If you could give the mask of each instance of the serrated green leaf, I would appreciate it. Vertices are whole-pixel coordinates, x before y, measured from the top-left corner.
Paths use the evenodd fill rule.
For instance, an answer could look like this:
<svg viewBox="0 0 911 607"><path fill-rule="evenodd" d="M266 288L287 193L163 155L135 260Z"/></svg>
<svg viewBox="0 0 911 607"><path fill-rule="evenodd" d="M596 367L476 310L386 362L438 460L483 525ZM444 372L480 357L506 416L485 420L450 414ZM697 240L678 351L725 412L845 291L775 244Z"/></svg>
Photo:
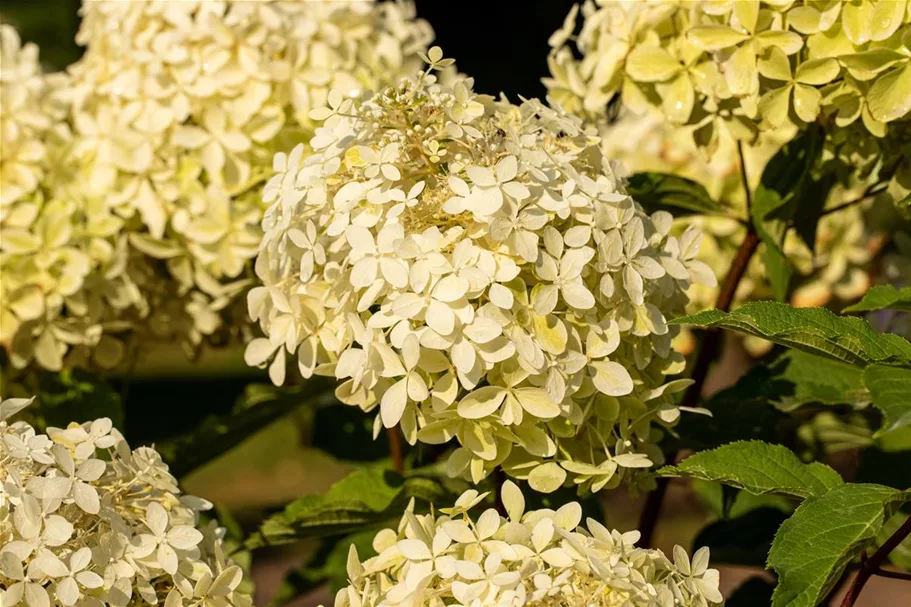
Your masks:
<svg viewBox="0 0 911 607"><path fill-rule="evenodd" d="M321 537L352 532L373 525L399 518L411 499L426 503L443 502L449 495L438 480L415 476L405 478L390 470L377 467L372 467L355 471L336 483L324 494L305 496L289 504L282 512L268 518L256 532L245 543L250 548L287 543L310 537Z"/></svg>
<svg viewBox="0 0 911 607"><path fill-rule="evenodd" d="M759 184L754 193L750 209L752 222L758 236L765 246L763 257L766 273L776 299L781 301L786 300L792 269L782 247L782 241L788 225L802 205L805 194L815 198L816 194L808 185L812 180L811 172L821 149L822 138L818 127L812 126L780 149L766 165ZM812 212L804 218L804 234L809 233Z"/></svg>
<svg viewBox="0 0 911 607"><path fill-rule="evenodd" d="M908 501L910 494L880 485L845 484L825 494L808 498L778 530L769 555L767 565L778 573L779 581L773 596L772 607L814 607L828 594L849 563L874 542L884 523L901 503Z"/></svg>
<svg viewBox="0 0 911 607"><path fill-rule="evenodd" d="M659 210L666 210L677 216L689 214L718 214L722 208L713 200L704 186L692 180L672 174L653 172L634 173L629 177L627 189L631 196L645 208L650 213Z"/></svg>
<svg viewBox="0 0 911 607"><path fill-rule="evenodd" d="M878 365L871 365L864 370L864 381L870 393L873 404L883 412L884 416L883 425L878 434L880 434L911 425L911 369L907 369Z"/></svg>
<svg viewBox="0 0 911 607"><path fill-rule="evenodd" d="M335 402L332 390L320 389L321 381L291 388L276 388L270 385L255 384L248 387L232 412L226 415L213 415L208 417L194 430L177 438L156 444L156 448L169 465L172 474L180 478L236 446L246 438L299 407L306 405L319 406Z"/></svg>
<svg viewBox="0 0 911 607"><path fill-rule="evenodd" d="M896 366L911 367L911 343L897 335L876 333L865 320L854 317L841 317L823 308L794 308L780 302L750 302L729 313L716 310L704 311L694 315L672 320L669 324L690 325L702 327L718 327L757 336L794 349L863 367L875 363Z"/></svg>
<svg viewBox="0 0 911 607"><path fill-rule="evenodd" d="M709 547L713 564L754 566L763 567L776 532L782 523L788 518L788 514L776 508L764 507L752 510L741 516L727 520L715 521L701 530L693 542L693 552L702 547Z"/></svg>
<svg viewBox="0 0 911 607"><path fill-rule="evenodd" d="M899 289L891 285L886 285L882 286L875 286L866 292L863 298L857 303L843 309L841 313L856 312L862 312L880 310L886 309L911 312L911 287L906 287Z"/></svg>
<svg viewBox="0 0 911 607"><path fill-rule="evenodd" d="M719 481L755 494L773 493L790 495L801 498L823 494L843 483L841 477L829 466L816 462L807 464L800 461L794 453L785 447L756 441L741 441L691 455L675 466L667 466L659 470L659 474L665 476L686 476L712 481Z"/></svg>

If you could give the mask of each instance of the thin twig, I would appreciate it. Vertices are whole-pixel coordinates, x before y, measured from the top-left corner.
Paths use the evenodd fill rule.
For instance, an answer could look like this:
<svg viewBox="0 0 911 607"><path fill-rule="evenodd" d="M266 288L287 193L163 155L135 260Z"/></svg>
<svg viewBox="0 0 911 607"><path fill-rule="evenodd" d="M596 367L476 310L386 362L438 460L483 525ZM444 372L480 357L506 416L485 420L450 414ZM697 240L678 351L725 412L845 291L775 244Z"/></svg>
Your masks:
<svg viewBox="0 0 911 607"><path fill-rule="evenodd" d="M392 460L393 469L400 474L404 472L404 460L402 440L402 436L398 427L386 428L387 439L388 439L390 455Z"/></svg>
<svg viewBox="0 0 911 607"><path fill-rule="evenodd" d="M760 242L754 227L751 222L747 227L747 232L721 286L715 305L718 310L730 311L738 287ZM720 330L711 329L706 332L700 347L691 375L694 383L688 388L681 402L681 406L693 407L698 405L710 367L720 351L722 343L722 334ZM649 494L641 514L638 528L641 534L640 546L648 548L652 546L654 532L670 478L662 477L657 480L657 488ZM741 175L745 192L749 217L752 204L752 199L741 145L737 145L740 156ZM677 452L669 454L668 461L672 463L676 460Z"/></svg>
<svg viewBox="0 0 911 607"><path fill-rule="evenodd" d="M907 537L911 534L911 515L880 547L874 554L867 559L863 560L862 565L842 602L841 607L852 607L857 600L864 586L871 576L881 571L880 567L890 553Z"/></svg>
<svg viewBox="0 0 911 607"><path fill-rule="evenodd" d="M835 213L847 208L863 202L869 198L878 194L885 190L889 184L881 182L870 186L858 197L849 201L847 201L829 209L824 210L819 216L822 217Z"/></svg>
<svg viewBox="0 0 911 607"><path fill-rule="evenodd" d="M909 581L911 581L911 573L900 572L896 572L882 569L878 569L872 573L880 577Z"/></svg>

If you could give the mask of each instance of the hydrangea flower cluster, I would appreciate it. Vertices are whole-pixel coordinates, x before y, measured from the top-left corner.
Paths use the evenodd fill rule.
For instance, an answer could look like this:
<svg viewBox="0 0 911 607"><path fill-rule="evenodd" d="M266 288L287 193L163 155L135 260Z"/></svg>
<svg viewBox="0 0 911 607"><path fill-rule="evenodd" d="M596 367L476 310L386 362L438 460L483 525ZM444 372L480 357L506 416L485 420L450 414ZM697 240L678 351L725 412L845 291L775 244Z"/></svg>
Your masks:
<svg viewBox="0 0 911 607"><path fill-rule="evenodd" d="M489 508L473 521L467 513L487 495L470 489L442 514L415 515L409 508L396 529L384 529L374 539L373 546L378 555L361 563L353 545L348 557L349 586L336 594L335 607L392 607L400 605L425 605L432 607L454 604L482 607L520 607L526 605L549 607L588 607L594 605L609 607L701 607L721 603L718 571L709 567L709 549L701 548L690 559L684 549L676 545L672 561L662 551L634 547L640 532L621 533L607 528L591 518L581 527L582 509L575 501L556 509L525 511L525 499L517 486L507 480L501 492L508 518Z"/></svg>
<svg viewBox="0 0 911 607"><path fill-rule="evenodd" d="M33 45L18 49L18 36L3 28L3 195L1 211L3 282L0 337L18 368L33 361L54 371L66 364L116 365L124 356L124 335L133 335L132 345L165 340L182 342L191 354L203 340L222 342L247 330L242 305L232 305L251 282L262 217L261 183L267 178L274 153L309 139L317 122L307 116L312 108L324 105L330 87L347 91L378 87L420 67L419 51L425 49L433 33L409 2L275 0L260 2L205 0L178 2L163 0L85 0L77 41L86 47L84 56L64 74L42 77Z"/></svg>
<svg viewBox="0 0 911 607"><path fill-rule="evenodd" d="M675 332L664 320L683 310L690 283L715 281L711 271L697 259L699 230L691 229L678 238L669 234L673 217L663 211L649 216L627 194L612 164L601 154L599 138L575 119L531 99L518 106L473 93L469 79L444 87L430 71L448 62L434 46L426 73L370 97L352 99L335 92L315 117L327 119L310 143L315 153L305 157L302 146L275 158L276 175L267 183L263 241L255 270L264 283L249 293L249 311L267 335L248 344L247 363L268 368L274 383L284 383L288 354L302 376L329 375L339 379L338 399L367 411L379 409L375 428L401 426L407 441L440 444L456 437L460 445L449 459L449 472L479 481L498 465L542 491L554 491L567 479L594 490L618 484L622 476L660 460L655 422L671 424L680 416L671 394L687 385L687 381L666 382L665 375L681 371L683 360L669 347Z"/></svg>
<svg viewBox="0 0 911 607"><path fill-rule="evenodd" d="M175 606L194 605L249 607L252 599L237 590L242 580L242 570L227 559L222 550L223 531L213 522L199 530L199 512L212 507L206 500L182 494L156 450L144 447L132 451L108 418L48 430L43 435L24 422L9 422L11 416L30 403L32 399L10 399L0 403L0 602L4 607L95 606L123 607L141 604Z"/></svg>
<svg viewBox="0 0 911 607"><path fill-rule="evenodd" d="M677 125L692 125L697 143L712 147L723 132L739 140L753 140L757 131L815 122L820 113L841 128L859 121L872 135L883 137L889 123L905 117L911 109L911 14L904 1L884 2L831 0L815 1L775 0L614 2L609 0L586 0L581 9L584 21L578 36L573 37L579 6L568 15L563 28L550 38L554 50L549 58L553 78L546 80L554 98L571 110L600 113L615 95L621 94L624 106L636 109L659 106L668 120ZM567 43L572 37L582 58L577 61Z"/></svg>

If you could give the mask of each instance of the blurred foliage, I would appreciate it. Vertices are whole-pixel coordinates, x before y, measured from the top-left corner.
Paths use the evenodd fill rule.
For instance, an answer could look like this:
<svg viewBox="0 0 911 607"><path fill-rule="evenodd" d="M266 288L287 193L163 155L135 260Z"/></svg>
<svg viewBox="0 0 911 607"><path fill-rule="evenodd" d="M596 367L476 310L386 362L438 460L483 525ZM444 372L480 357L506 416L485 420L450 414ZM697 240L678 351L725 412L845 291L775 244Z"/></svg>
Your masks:
<svg viewBox="0 0 911 607"><path fill-rule="evenodd" d="M82 49L75 43L74 38L80 22L78 11L82 0L0 0L0 21L13 25L18 31L24 42L32 42L40 45L42 62L49 71L61 70L78 59L82 53Z"/></svg>

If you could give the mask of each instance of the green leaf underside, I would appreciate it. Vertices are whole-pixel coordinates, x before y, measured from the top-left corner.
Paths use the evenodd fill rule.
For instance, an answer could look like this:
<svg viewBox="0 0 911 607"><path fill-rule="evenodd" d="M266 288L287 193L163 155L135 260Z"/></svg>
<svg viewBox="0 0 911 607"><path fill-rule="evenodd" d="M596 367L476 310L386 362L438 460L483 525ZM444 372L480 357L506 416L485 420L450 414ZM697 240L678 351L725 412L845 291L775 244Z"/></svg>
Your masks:
<svg viewBox="0 0 911 607"><path fill-rule="evenodd" d="M814 188L806 188L811 179L811 172L820 149L821 139L818 128L811 127L781 148L766 165L759 184L754 193L751 208L751 219L757 234L765 247L763 255L764 267L776 299L781 301L786 300L792 269L781 245L788 224L802 206L815 206L810 203L802 204L805 192L814 197ZM815 231L815 221L819 220L817 212L815 220L811 217L802 217L801 233L805 235Z"/></svg>
<svg viewBox="0 0 911 607"><path fill-rule="evenodd" d="M906 287L899 289L891 285L875 286L868 290L859 302L843 309L842 313L853 312L861 312L881 310L887 309L900 311L911 312L911 287Z"/></svg>
<svg viewBox="0 0 911 607"><path fill-rule="evenodd" d="M870 393L873 404L883 412L884 416L883 425L880 434L911 425L911 369L907 369L878 365L871 365L864 370L864 381Z"/></svg>
<svg viewBox="0 0 911 607"><path fill-rule="evenodd" d="M716 310L710 310L670 321L674 324L721 328L757 336L779 344L809 353L863 367L875 363L911 368L911 343L897 335L876 333L864 319L839 316L823 308L796 308L777 302L761 301L748 303L729 313Z"/></svg>
<svg viewBox="0 0 911 607"><path fill-rule="evenodd" d="M841 576L846 566L874 541L884 523L898 506L909 499L909 494L879 485L845 484L824 495L808 498L779 529L770 551L767 565L778 573L779 581L773 596L772 607L813 607L823 599Z"/></svg>
<svg viewBox="0 0 911 607"><path fill-rule="evenodd" d="M675 466L667 466L658 471L662 476L684 476L722 482L754 494L777 493L803 498L823 494L844 483L837 472L825 464L815 462L807 464L800 461L794 453L785 447L756 441L741 441L692 455Z"/></svg>
<svg viewBox="0 0 911 607"><path fill-rule="evenodd" d="M169 466L171 473L180 478L231 449L253 434L297 408L304 405L317 406L336 401L331 391L321 391L308 383L303 386L281 389L270 386L256 385L249 386L233 411L225 415L208 417L195 429L186 435L155 445Z"/></svg>
<svg viewBox="0 0 911 607"><path fill-rule="evenodd" d="M718 214L722 208L713 200L704 186L692 180L675 175L655 172L634 173L629 177L627 187L629 194L649 212L660 210L669 210L676 216L689 213L680 213L681 210L694 214Z"/></svg>
<svg viewBox="0 0 911 607"><path fill-rule="evenodd" d="M797 350L787 350L770 365L772 386L766 386L764 391L769 393L769 398L780 409L790 411L808 403L818 403L826 405L848 404L854 407L869 403L869 395L863 384L863 369L849 364Z"/></svg>
<svg viewBox="0 0 911 607"><path fill-rule="evenodd" d="M373 525L399 518L412 498L429 503L445 503L449 495L438 481L423 477L403 478L394 472L377 467L372 467L355 471L331 487L327 493L301 497L288 505L282 512L268 518L256 533L247 540L247 547L251 548L288 543L311 537L319 537L353 532L367 525Z"/></svg>
<svg viewBox="0 0 911 607"><path fill-rule="evenodd" d="M681 449L705 450L736 441L758 440L773 444L780 441L780 425L789 418L783 412L769 405L769 400L774 400L780 396L779 383L775 382L770 367L758 365L741 377L735 385L712 396L703 406L713 413L711 417L693 415L683 416L673 432L680 436L674 442L674 448Z"/></svg>

